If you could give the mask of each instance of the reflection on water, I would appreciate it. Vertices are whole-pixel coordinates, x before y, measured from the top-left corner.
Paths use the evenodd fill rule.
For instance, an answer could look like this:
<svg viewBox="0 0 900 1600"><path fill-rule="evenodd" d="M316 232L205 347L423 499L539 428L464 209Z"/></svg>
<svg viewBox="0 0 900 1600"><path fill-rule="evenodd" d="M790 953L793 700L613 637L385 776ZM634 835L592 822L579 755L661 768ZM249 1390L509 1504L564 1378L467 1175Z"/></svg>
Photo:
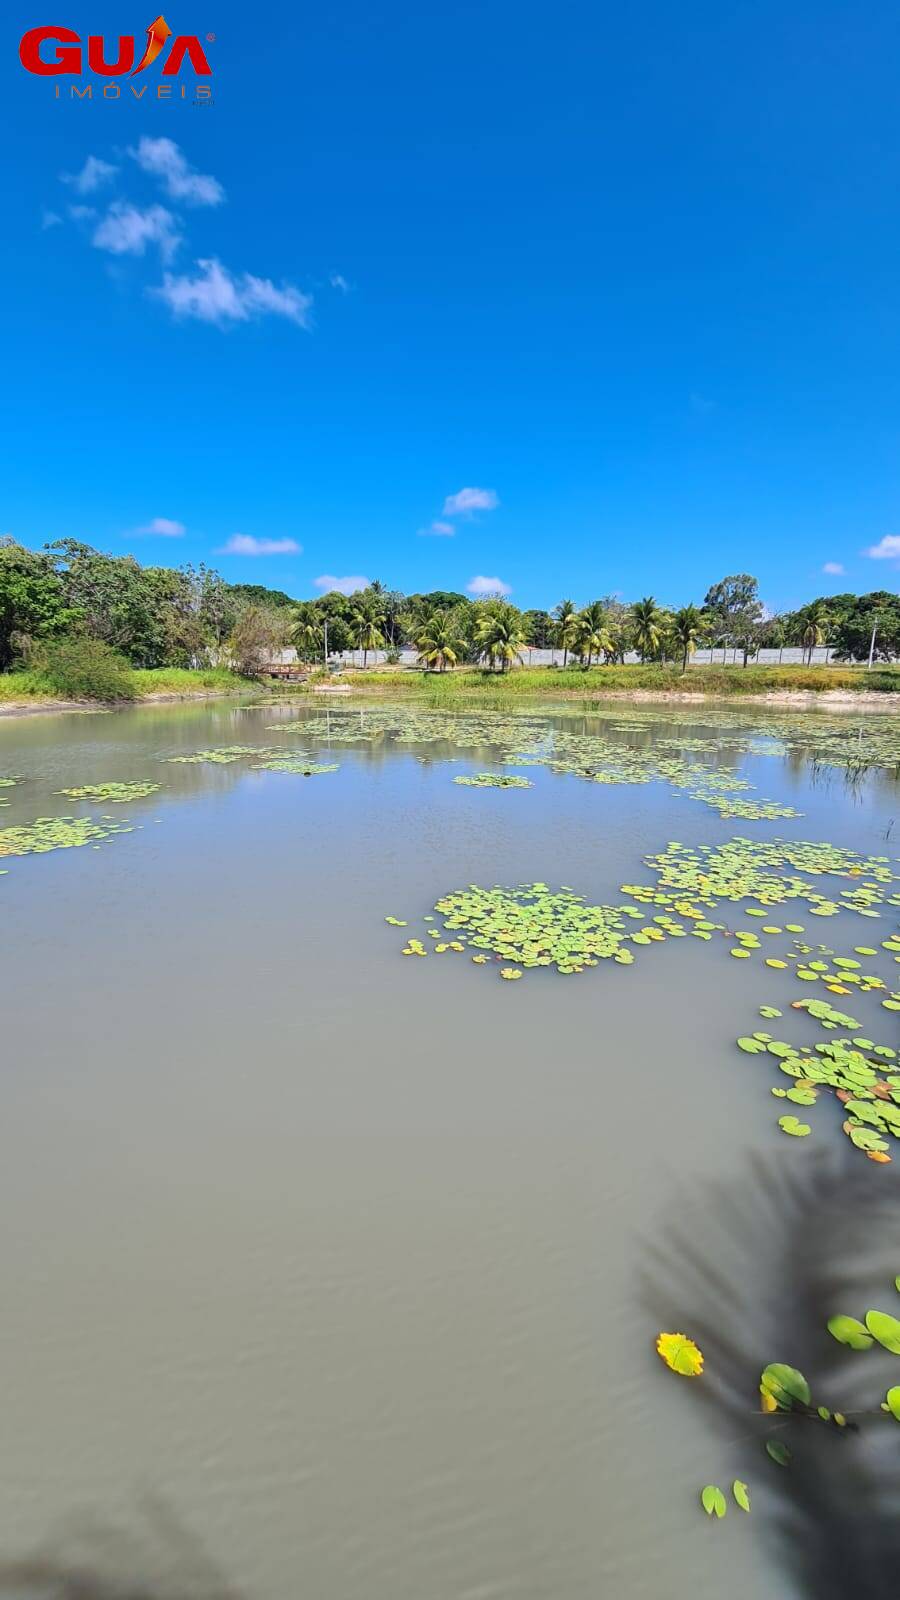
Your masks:
<svg viewBox="0 0 900 1600"><path fill-rule="evenodd" d="M730 839L736 825L661 782L611 786L534 766L528 792L467 789L452 776L502 767L491 739L344 742L345 716L315 709L303 734L272 731L298 711L218 704L0 723L0 773L18 776L0 826L96 812L57 791L94 783L163 782L162 791L108 810L135 828L87 847L10 859L0 885L5 1112L0 1127L0 1252L7 1384L0 1489L4 1595L95 1600L280 1600L307 1592L353 1600L597 1600L831 1595L812 1552L772 1538L784 1510L754 1456L754 1515L711 1527L695 1508L697 1486L738 1474L734 1435L753 1431L727 1413L742 1361L794 1360L826 1387L836 1352L777 1342L822 1327L821 1311L784 1298L792 1274L800 1297L811 1260L833 1265L835 1296L850 1292L845 1263L861 1275L846 1311L865 1303L867 1261L888 1230L868 1201L895 1195L894 1168L862 1165L846 1187L810 1177L817 1142L783 1139L753 1058L734 1059L749 1007L789 998L789 977L772 973L761 990L722 947L673 940L661 961L504 985L466 960L405 962L385 917L418 919L444 893L471 883L570 883L592 903L615 903L651 851ZM554 716L552 726L709 763L804 816L739 828L883 853L898 790L883 767L856 788L816 784L805 752L761 753L759 718L645 720L617 708L617 718ZM172 764L165 758L228 745L281 742L340 769L308 778L236 765ZM662 1371L652 1341L680 1313L724 1376L688 1395ZM839 1572L836 1491L825 1464L793 1473L798 1506ZM698 1217L675 1229L686 1171L701 1198ZM842 1244L841 1195L852 1222L868 1216L863 1245ZM881 1539L852 1483L844 1488L874 1551ZM860 1554L850 1592L882 1594ZM842 916L828 924L828 939L853 944Z"/></svg>

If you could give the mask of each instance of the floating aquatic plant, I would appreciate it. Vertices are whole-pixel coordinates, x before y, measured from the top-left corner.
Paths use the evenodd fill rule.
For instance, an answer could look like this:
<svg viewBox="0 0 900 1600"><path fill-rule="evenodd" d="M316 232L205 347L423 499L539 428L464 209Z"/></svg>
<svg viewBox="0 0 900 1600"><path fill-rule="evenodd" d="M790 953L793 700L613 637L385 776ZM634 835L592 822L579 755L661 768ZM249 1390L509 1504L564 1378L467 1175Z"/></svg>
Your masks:
<svg viewBox="0 0 900 1600"><path fill-rule="evenodd" d="M165 758L168 762L175 764L229 764L248 757L276 757L283 753L276 750L257 746L243 746L235 745L198 751L191 754L174 756Z"/></svg>
<svg viewBox="0 0 900 1600"><path fill-rule="evenodd" d="M83 785L84 786L65 788L56 792L71 799L82 800L93 800L101 802L121 803L144 798L159 791L162 785L152 782L135 781L133 782L113 782Z"/></svg>
<svg viewBox="0 0 900 1600"><path fill-rule="evenodd" d="M455 776L452 781L456 784L463 786L483 788L487 787L504 789L511 788L525 788L533 786L529 780L514 776L503 776L487 773L479 773L471 776Z"/></svg>
<svg viewBox="0 0 900 1600"><path fill-rule="evenodd" d="M627 920L642 916L634 907L591 906L570 890L553 891L542 882L512 888L472 886L442 897L434 908L443 915L445 930L461 934L460 946L491 954L525 968L555 966L560 973L576 973L606 957L628 965L634 958L628 946Z"/></svg>
<svg viewBox="0 0 900 1600"><path fill-rule="evenodd" d="M258 763L253 763L254 770L262 770L291 773L304 776L318 775L338 771L338 763L322 764L301 758L292 758L288 756L277 756Z"/></svg>
<svg viewBox="0 0 900 1600"><path fill-rule="evenodd" d="M88 818L40 818L31 823L0 830L0 857L13 857L87 845L113 835L132 831L131 826L124 824L108 824Z"/></svg>
<svg viewBox="0 0 900 1600"><path fill-rule="evenodd" d="M664 1363L673 1371L681 1375L689 1377L699 1376L703 1371L704 1357L696 1343L685 1334L661 1332L656 1339L656 1349Z"/></svg>
<svg viewBox="0 0 900 1600"><path fill-rule="evenodd" d="M830 1031L840 1027L851 1031L851 1035L822 1042L793 1044L760 1032L737 1039L738 1048L749 1054L775 1056L781 1073L793 1081L789 1089L775 1084L771 1091L775 1096L805 1107L814 1106L822 1093L835 1097L845 1111L842 1127L853 1146L878 1165L890 1162L892 1141L900 1139L900 1074L897 1069L898 1054L895 1047L858 1034L858 1020L823 1001L802 999L792 1002L792 1007ZM780 1128L789 1135L806 1137L812 1129L790 1112L777 1120Z"/></svg>

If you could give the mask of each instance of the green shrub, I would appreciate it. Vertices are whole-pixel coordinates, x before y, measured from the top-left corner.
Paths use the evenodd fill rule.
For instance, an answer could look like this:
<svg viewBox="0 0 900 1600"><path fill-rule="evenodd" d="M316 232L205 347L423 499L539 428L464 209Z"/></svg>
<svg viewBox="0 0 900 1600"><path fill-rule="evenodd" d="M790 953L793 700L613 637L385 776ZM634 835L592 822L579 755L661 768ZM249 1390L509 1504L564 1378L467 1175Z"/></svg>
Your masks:
<svg viewBox="0 0 900 1600"><path fill-rule="evenodd" d="M107 644L86 635L78 635L52 642L46 642L35 647L33 664L54 693L67 698L100 700L105 702L134 699L136 691L132 671L127 661Z"/></svg>

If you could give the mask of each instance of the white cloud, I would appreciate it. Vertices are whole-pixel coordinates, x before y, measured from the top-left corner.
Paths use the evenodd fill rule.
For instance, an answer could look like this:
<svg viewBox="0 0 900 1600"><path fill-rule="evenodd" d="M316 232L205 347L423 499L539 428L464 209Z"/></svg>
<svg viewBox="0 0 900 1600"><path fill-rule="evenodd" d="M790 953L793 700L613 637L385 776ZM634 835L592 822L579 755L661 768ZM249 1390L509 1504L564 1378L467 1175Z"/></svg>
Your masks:
<svg viewBox="0 0 900 1600"><path fill-rule="evenodd" d="M422 537L453 537L456 531L453 525L447 522L439 521L433 521L428 527L419 529L418 534Z"/></svg>
<svg viewBox="0 0 900 1600"><path fill-rule="evenodd" d="M499 578L480 575L475 575L467 585L467 592L477 597L492 596L507 596L512 592L511 587Z"/></svg>
<svg viewBox="0 0 900 1600"><path fill-rule="evenodd" d="M214 177L196 172L189 164L176 143L168 137L153 138L145 136L140 139L136 149L131 147L128 152L144 171L159 179L171 199L198 206L216 206L226 198L223 187Z"/></svg>
<svg viewBox="0 0 900 1600"><path fill-rule="evenodd" d="M172 214L162 206L154 205L143 211L127 202L117 201L112 203L92 235L92 245L116 255L144 256L148 245L157 245L164 259L168 260L177 248L179 237Z"/></svg>
<svg viewBox="0 0 900 1600"><path fill-rule="evenodd" d="M269 279L261 279L247 273L235 276L215 258L197 260L196 264L200 270L197 276L165 274L162 286L150 291L163 299L177 318L193 318L222 327L266 314L281 316L301 327L309 327L312 298L288 283L279 288Z"/></svg>
<svg viewBox="0 0 900 1600"><path fill-rule="evenodd" d="M147 535L170 538L182 537L186 532L186 526L178 521L163 517L155 517L146 524L135 529L134 533L138 535Z"/></svg>
<svg viewBox="0 0 900 1600"><path fill-rule="evenodd" d="M75 221L86 221L92 219L97 216L97 209L92 206L81 204L72 204L67 208L69 217Z"/></svg>
<svg viewBox="0 0 900 1600"><path fill-rule="evenodd" d="M62 225L63 219L58 213L43 207L41 215L41 229L46 230L58 225Z"/></svg>
<svg viewBox="0 0 900 1600"><path fill-rule="evenodd" d="M443 516L468 515L475 511L485 511L495 509L499 503L499 498L494 490L475 487L466 487L444 499Z"/></svg>
<svg viewBox="0 0 900 1600"><path fill-rule="evenodd" d="M824 563L822 570L824 574L832 576L845 575L845 568L841 563L829 561Z"/></svg>
<svg viewBox="0 0 900 1600"><path fill-rule="evenodd" d="M70 185L80 194L91 194L112 180L118 171L118 167L99 158L88 156L80 172L74 174L60 173L61 181Z"/></svg>
<svg viewBox="0 0 900 1600"><path fill-rule="evenodd" d="M864 554L873 559L889 559L900 560L900 535L885 535L879 543L865 550Z"/></svg>
<svg viewBox="0 0 900 1600"><path fill-rule="evenodd" d="M324 593L335 591L344 595L348 596L367 588L370 583L369 578L359 575L342 577L326 574L314 579L314 586Z"/></svg>
<svg viewBox="0 0 900 1600"><path fill-rule="evenodd" d="M335 272L330 274L329 282L332 287L339 290L345 294L350 292L351 286L348 280L340 273Z"/></svg>
<svg viewBox="0 0 900 1600"><path fill-rule="evenodd" d="M235 534L228 539L219 553L246 556L259 556L303 553L301 545L292 538L263 538L241 534Z"/></svg>

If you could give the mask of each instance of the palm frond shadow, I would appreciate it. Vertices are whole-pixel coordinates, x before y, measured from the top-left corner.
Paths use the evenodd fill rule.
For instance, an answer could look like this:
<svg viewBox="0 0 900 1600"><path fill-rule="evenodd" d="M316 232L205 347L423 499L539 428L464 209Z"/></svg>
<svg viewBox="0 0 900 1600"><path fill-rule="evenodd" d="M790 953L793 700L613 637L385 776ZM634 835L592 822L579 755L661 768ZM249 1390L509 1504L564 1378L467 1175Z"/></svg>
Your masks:
<svg viewBox="0 0 900 1600"><path fill-rule="evenodd" d="M38 1547L20 1559L0 1560L0 1600L243 1600L242 1594L227 1581L202 1544L161 1498L149 1494L140 1499L141 1522L124 1527L86 1515L69 1518Z"/></svg>
<svg viewBox="0 0 900 1600"><path fill-rule="evenodd" d="M813 1600L895 1600L900 1564L900 1425L876 1410L889 1385L900 1382L900 1360L877 1348L857 1354L838 1344L827 1332L826 1320L839 1311L859 1317L872 1305L900 1315L894 1279L900 1268L897 1191L892 1169L874 1167L855 1155L818 1161L804 1148L792 1172L785 1160L754 1160L725 1185L684 1192L667 1209L668 1222L644 1250L641 1297L656 1327L689 1332L706 1354L705 1372L685 1400L704 1406L735 1449L735 1472L778 1490L778 1511L759 1514L799 1592ZM811 1385L813 1401L847 1413L851 1426L845 1431L804 1419L763 1416L759 1410L759 1375L770 1361L783 1361L801 1369ZM767 1460L763 1444L772 1434L790 1444L795 1459L787 1471ZM852 1412L874 1409L877 1415L852 1419Z"/></svg>

